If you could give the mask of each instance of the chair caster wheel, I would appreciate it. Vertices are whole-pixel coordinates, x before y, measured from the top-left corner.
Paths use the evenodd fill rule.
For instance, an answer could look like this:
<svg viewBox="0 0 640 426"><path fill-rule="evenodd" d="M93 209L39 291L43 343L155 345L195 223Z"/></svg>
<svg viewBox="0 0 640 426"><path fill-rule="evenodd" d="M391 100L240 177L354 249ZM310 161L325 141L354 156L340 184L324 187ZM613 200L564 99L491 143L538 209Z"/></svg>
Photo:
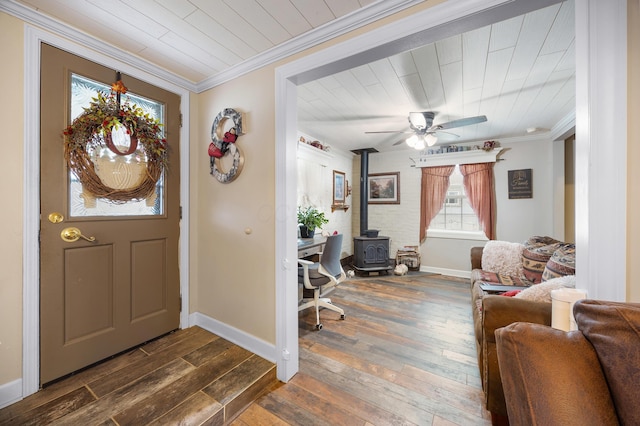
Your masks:
<svg viewBox="0 0 640 426"><path fill-rule="evenodd" d="M322 324L317 324L316 327L317 330L321 330L323 326Z"/></svg>
<svg viewBox="0 0 640 426"><path fill-rule="evenodd" d="M345 319L345 315L343 313L340 317L341 320L344 320Z"/></svg>

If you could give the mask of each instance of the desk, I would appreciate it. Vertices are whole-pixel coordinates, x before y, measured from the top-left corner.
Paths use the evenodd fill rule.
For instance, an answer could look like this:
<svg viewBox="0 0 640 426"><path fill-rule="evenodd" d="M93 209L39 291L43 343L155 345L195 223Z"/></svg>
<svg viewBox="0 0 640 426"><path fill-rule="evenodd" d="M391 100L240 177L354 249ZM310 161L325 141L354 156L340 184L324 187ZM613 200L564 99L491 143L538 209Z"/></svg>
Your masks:
<svg viewBox="0 0 640 426"><path fill-rule="evenodd" d="M298 258L305 258L316 254L322 251L322 248L326 241L326 237L317 234L314 238L298 238L297 242L298 244Z"/></svg>

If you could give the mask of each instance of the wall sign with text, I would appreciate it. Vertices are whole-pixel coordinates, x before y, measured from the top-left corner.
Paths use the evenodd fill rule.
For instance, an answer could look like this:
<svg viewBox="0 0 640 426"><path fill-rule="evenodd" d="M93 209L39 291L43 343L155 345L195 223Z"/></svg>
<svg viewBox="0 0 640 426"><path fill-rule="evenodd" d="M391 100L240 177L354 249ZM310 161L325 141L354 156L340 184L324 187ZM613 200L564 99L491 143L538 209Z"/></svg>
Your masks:
<svg viewBox="0 0 640 426"><path fill-rule="evenodd" d="M532 169L523 169L519 170L508 170L508 193L509 199L519 199L532 198Z"/></svg>

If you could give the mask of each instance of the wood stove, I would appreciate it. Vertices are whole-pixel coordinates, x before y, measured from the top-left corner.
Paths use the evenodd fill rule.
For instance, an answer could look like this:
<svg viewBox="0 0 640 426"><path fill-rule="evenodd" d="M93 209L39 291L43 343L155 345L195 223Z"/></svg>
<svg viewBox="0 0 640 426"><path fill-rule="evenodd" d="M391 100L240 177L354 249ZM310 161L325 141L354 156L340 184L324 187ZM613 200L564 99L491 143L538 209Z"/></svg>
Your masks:
<svg viewBox="0 0 640 426"><path fill-rule="evenodd" d="M353 267L358 272L368 272L387 271L393 269L389 264L389 237L377 236L377 230L374 235L368 236L368 186L367 182L368 170L368 159L369 153L379 152L374 148L367 148L351 151L361 156L360 191L360 236L354 238L354 244Z"/></svg>
<svg viewBox="0 0 640 426"><path fill-rule="evenodd" d="M389 265L389 237L380 236L375 237L358 236L354 238L354 256L353 265L356 270L364 272L387 271L391 269Z"/></svg>

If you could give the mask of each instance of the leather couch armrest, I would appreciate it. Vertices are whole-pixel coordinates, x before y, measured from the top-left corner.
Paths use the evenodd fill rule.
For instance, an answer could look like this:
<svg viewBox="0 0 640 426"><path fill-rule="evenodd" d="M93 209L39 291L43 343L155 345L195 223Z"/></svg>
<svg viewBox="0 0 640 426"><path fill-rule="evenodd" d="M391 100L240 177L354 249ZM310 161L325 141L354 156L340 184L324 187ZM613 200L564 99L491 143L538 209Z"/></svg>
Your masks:
<svg viewBox="0 0 640 426"><path fill-rule="evenodd" d="M593 347L580 331L566 332L537 324L523 323L515 323L496 331L497 353L509 419L511 426L528 425L561 425L576 424L611 425L618 424L618 420L604 375Z"/></svg>
<svg viewBox="0 0 640 426"><path fill-rule="evenodd" d="M500 371L497 358L495 338L495 330L515 322L529 322L547 325L551 325L551 303L536 302L498 295L484 294L482 298L482 346L481 365L486 408L495 415L506 416L507 412Z"/></svg>
<svg viewBox="0 0 640 426"><path fill-rule="evenodd" d="M515 322L527 322L551 326L552 303L535 302L518 298L485 294L482 302L484 339L488 342L495 342L495 330Z"/></svg>
<svg viewBox="0 0 640 426"><path fill-rule="evenodd" d="M482 259L483 247L472 247L470 253L471 266L471 270L476 269L482 269Z"/></svg>

